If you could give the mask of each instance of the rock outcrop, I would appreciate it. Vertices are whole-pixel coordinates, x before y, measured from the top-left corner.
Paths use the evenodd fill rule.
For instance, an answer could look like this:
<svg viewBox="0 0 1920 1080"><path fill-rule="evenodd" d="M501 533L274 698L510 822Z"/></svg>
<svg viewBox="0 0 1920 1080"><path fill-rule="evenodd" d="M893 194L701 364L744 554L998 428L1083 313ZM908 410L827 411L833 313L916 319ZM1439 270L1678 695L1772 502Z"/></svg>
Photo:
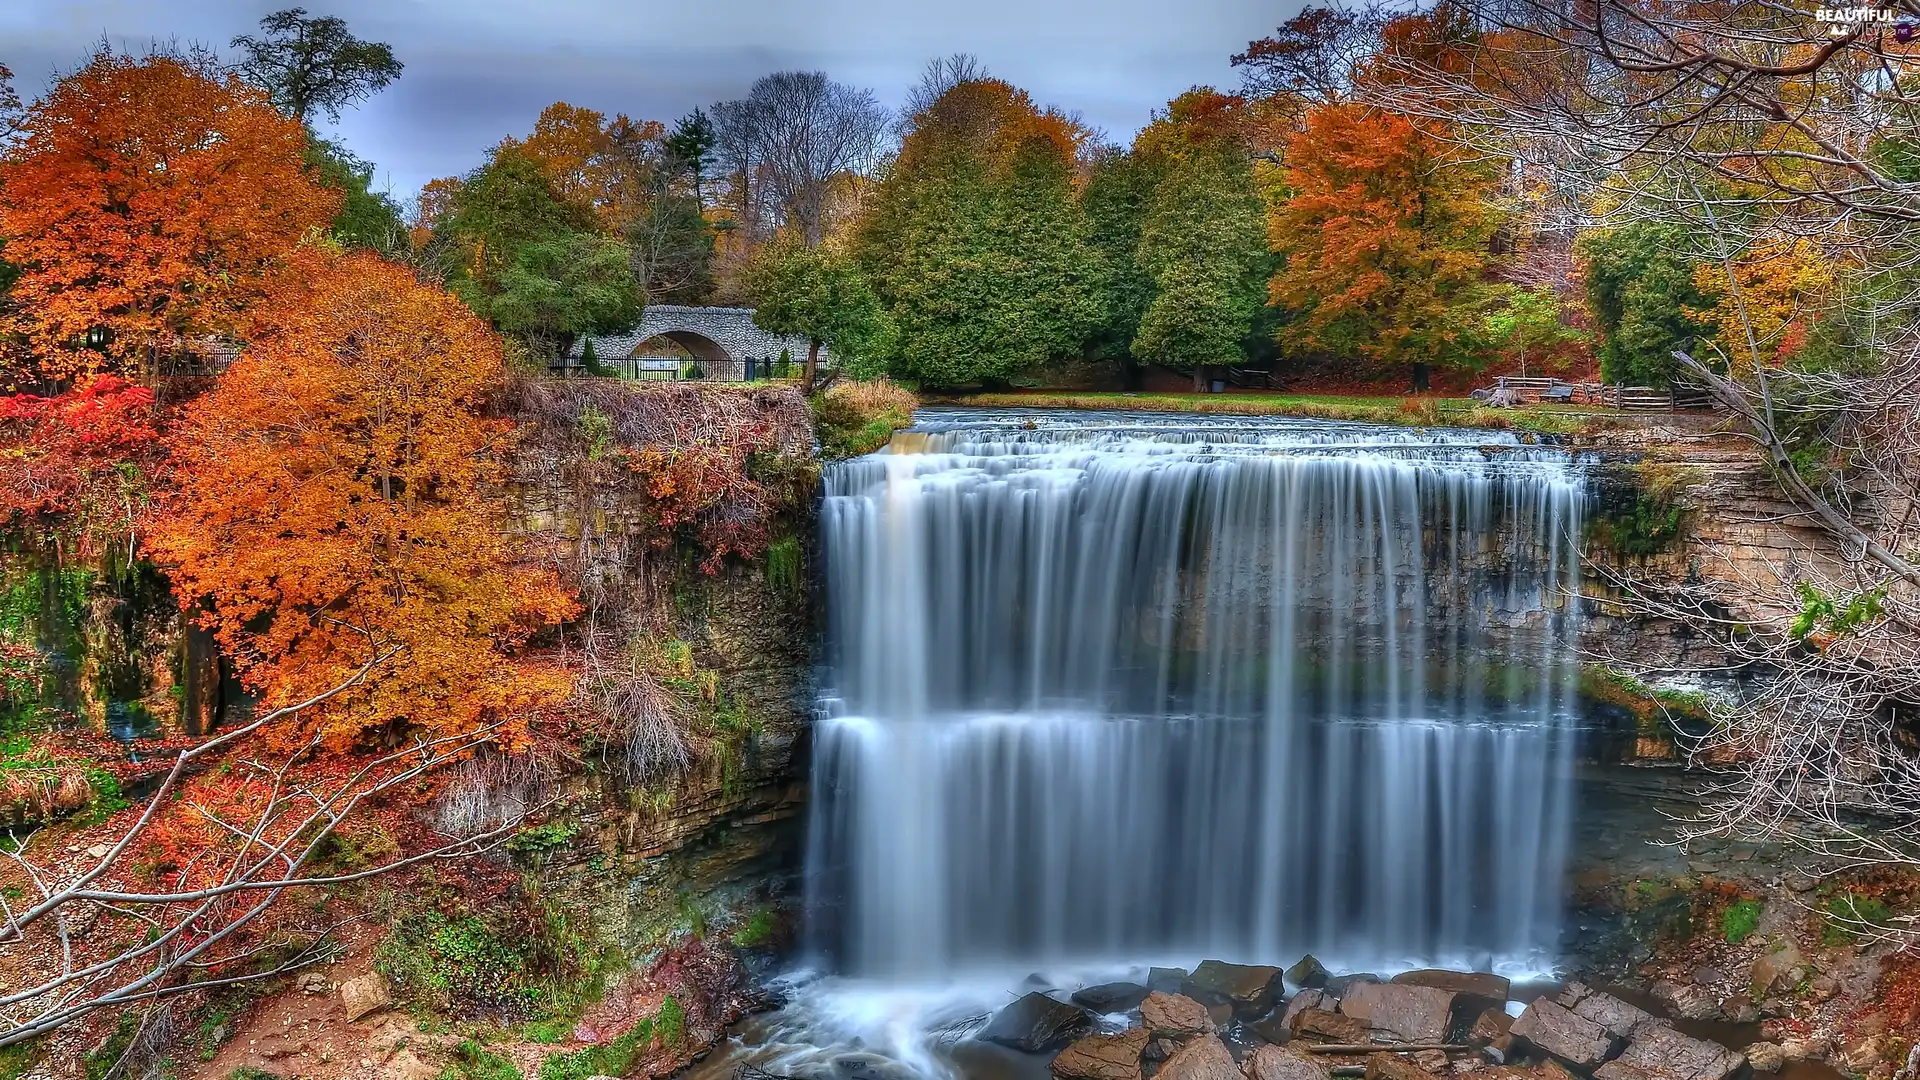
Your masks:
<svg viewBox="0 0 1920 1080"><path fill-rule="evenodd" d="M1208 1005L1231 1005L1234 1016L1242 1019L1254 1019L1268 1012L1282 992L1280 969L1274 967L1239 965L1216 960L1207 960L1202 962L1186 980L1182 988L1185 995Z"/></svg>
<svg viewBox="0 0 1920 1080"><path fill-rule="evenodd" d="M1028 1053L1039 1053L1060 1047L1088 1030L1093 1022L1083 1009L1033 991L1018 999L994 1015L979 1038Z"/></svg>
<svg viewBox="0 0 1920 1080"><path fill-rule="evenodd" d="M1591 1071L1610 1059L1615 1040L1609 1031L1599 1023L1577 1015L1550 999L1542 998L1533 1002L1513 1024L1510 1033L1549 1055L1577 1069Z"/></svg>
<svg viewBox="0 0 1920 1080"><path fill-rule="evenodd" d="M1149 1032L1143 1028L1135 1028L1116 1035L1092 1035L1081 1038L1062 1051L1050 1065L1052 1075L1060 1080L1138 1080L1142 1075L1142 1054L1149 1040Z"/></svg>
<svg viewBox="0 0 1920 1080"><path fill-rule="evenodd" d="M1455 994L1451 991L1420 985L1362 983L1352 987L1339 1004L1339 1012L1364 1023L1375 1040L1384 1042L1439 1043L1445 1040L1451 1021Z"/></svg>
<svg viewBox="0 0 1920 1080"><path fill-rule="evenodd" d="M1156 1080L1242 1080L1240 1073L1224 1043L1217 1036L1207 1035L1194 1038L1170 1054L1156 1073Z"/></svg>
<svg viewBox="0 0 1920 1080"><path fill-rule="evenodd" d="M1183 1039L1212 1033L1217 1029L1204 1004L1184 996L1155 991L1144 997L1140 1007L1143 1024L1154 1038Z"/></svg>
<svg viewBox="0 0 1920 1080"><path fill-rule="evenodd" d="M1595 1070L1596 1080L1726 1080L1746 1065L1746 1058L1738 1052L1682 1034L1673 1028L1662 1025L1650 1027L1640 1032L1618 1057Z"/></svg>
<svg viewBox="0 0 1920 1080"><path fill-rule="evenodd" d="M1128 982L1115 982L1080 988L1069 997L1073 1003L1102 1014L1127 1012L1139 1006L1150 991L1147 987Z"/></svg>
<svg viewBox="0 0 1920 1080"><path fill-rule="evenodd" d="M1331 1080L1331 1070L1322 1058L1282 1045L1259 1046L1243 1061L1241 1071L1246 1080Z"/></svg>

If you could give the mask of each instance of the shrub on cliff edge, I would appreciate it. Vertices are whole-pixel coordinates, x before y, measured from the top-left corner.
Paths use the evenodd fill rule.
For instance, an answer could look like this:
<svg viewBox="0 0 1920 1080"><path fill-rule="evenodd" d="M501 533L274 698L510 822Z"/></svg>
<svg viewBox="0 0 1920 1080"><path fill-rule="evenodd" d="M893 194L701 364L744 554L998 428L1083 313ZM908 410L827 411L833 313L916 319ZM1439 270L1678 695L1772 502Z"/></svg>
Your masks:
<svg viewBox="0 0 1920 1080"><path fill-rule="evenodd" d="M916 394L884 378L865 382L840 383L813 397L810 404L823 457L836 460L872 453L887 444L893 432L911 424L914 412L919 403Z"/></svg>

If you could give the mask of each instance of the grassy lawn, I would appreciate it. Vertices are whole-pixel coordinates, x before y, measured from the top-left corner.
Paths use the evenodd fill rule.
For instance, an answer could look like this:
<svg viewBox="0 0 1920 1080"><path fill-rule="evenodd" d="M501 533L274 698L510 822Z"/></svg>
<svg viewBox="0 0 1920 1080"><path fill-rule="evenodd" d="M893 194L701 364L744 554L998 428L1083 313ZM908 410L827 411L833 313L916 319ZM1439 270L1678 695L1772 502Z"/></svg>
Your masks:
<svg viewBox="0 0 1920 1080"><path fill-rule="evenodd" d="M1546 433L1571 434L1591 424L1590 413L1571 413L1552 406L1516 410L1483 408L1469 398L1326 395L1267 393L1198 394L1037 391L1009 393L988 393L930 398L928 403L996 407L1135 410L1224 415L1266 415L1422 426L1449 426L1528 430Z"/></svg>

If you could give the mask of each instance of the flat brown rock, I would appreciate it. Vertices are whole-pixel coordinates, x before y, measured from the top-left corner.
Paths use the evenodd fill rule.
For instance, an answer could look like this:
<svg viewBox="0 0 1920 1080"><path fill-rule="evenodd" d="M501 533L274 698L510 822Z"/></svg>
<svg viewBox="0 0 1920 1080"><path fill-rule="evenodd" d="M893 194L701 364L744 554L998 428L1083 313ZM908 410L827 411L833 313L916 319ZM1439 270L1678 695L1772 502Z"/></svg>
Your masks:
<svg viewBox="0 0 1920 1080"><path fill-rule="evenodd" d="M1559 1004L1568 1008L1576 1015L1600 1024L1616 1037L1630 1038L1647 1027L1665 1025L1665 1021L1619 998L1574 981L1556 998Z"/></svg>
<svg viewBox="0 0 1920 1080"><path fill-rule="evenodd" d="M1487 1045L1510 1033L1514 1020L1504 1009L1487 1009L1479 1015L1468 1034L1468 1042L1475 1045Z"/></svg>
<svg viewBox="0 0 1920 1080"><path fill-rule="evenodd" d="M1091 1035L1078 1040L1061 1052L1051 1063L1052 1075L1063 1080L1140 1080L1142 1054L1149 1040L1149 1032L1143 1028L1135 1028L1118 1035Z"/></svg>
<svg viewBox="0 0 1920 1080"><path fill-rule="evenodd" d="M1542 998L1530 1004L1509 1030L1512 1035L1525 1040L1541 1050L1582 1070L1591 1070L1607 1060L1614 1042L1613 1036L1600 1024L1579 1016L1550 999Z"/></svg>
<svg viewBox="0 0 1920 1080"><path fill-rule="evenodd" d="M1454 992L1420 985L1361 983L1353 986L1340 1002L1339 1012L1365 1023L1378 1041L1421 1043L1439 1043L1445 1040L1450 1023Z"/></svg>
<svg viewBox="0 0 1920 1080"><path fill-rule="evenodd" d="M1241 1071L1246 1080L1331 1080L1331 1069L1321 1058L1282 1045L1266 1045L1258 1048L1243 1061Z"/></svg>
<svg viewBox="0 0 1920 1080"><path fill-rule="evenodd" d="M1314 989L1305 989L1296 994L1287 1002L1281 1015L1284 1024L1290 1025L1293 1018L1305 1009L1325 1007L1328 999L1322 990Z"/></svg>
<svg viewBox="0 0 1920 1080"><path fill-rule="evenodd" d="M1289 1028L1295 1038L1342 1044L1356 1044L1370 1041L1371 1030L1364 1020L1315 1007L1305 1009L1294 1016Z"/></svg>
<svg viewBox="0 0 1920 1080"><path fill-rule="evenodd" d="M1639 1067L1615 1060L1604 1064L1594 1071L1595 1080L1657 1080L1656 1075Z"/></svg>
<svg viewBox="0 0 1920 1080"><path fill-rule="evenodd" d="M1658 1080L1726 1080L1746 1065L1746 1058L1740 1053L1703 1040L1695 1039L1663 1025L1642 1029L1615 1061L1609 1062L1594 1074L1604 1080L1641 1080L1625 1071L1630 1070ZM1611 1076L1606 1070L1619 1066Z"/></svg>
<svg viewBox="0 0 1920 1080"><path fill-rule="evenodd" d="M1185 996L1156 991L1147 995L1140 1005L1143 1025L1152 1036L1181 1039L1214 1033L1215 1026L1203 1004Z"/></svg>
<svg viewBox="0 0 1920 1080"><path fill-rule="evenodd" d="M1457 993L1492 999L1503 1002L1509 999L1511 987L1510 979L1490 973L1462 972L1440 969L1422 969L1403 973L1393 977L1391 983L1430 987Z"/></svg>
<svg viewBox="0 0 1920 1080"><path fill-rule="evenodd" d="M1387 1053L1375 1053L1368 1057L1364 1080L1433 1080L1434 1074L1429 1073L1397 1054Z"/></svg>
<svg viewBox="0 0 1920 1080"><path fill-rule="evenodd" d="M1155 1080L1243 1080L1227 1048L1217 1036L1205 1035L1191 1040L1172 1053L1160 1067Z"/></svg>

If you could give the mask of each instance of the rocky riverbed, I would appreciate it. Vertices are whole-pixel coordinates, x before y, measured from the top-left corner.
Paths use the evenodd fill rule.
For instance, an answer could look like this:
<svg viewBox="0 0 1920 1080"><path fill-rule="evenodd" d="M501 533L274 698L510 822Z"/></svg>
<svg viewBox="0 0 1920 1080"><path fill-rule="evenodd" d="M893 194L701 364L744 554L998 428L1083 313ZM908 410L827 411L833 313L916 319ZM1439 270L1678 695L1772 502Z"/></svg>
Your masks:
<svg viewBox="0 0 1920 1080"><path fill-rule="evenodd" d="M1387 976L1330 971L1310 955L1287 969L1205 960L1192 969L1154 967L1135 978L1057 987L1035 974L1013 999L990 1012L966 1014L959 999L871 998L851 1008L847 988L823 984L797 986L793 1004L743 1032L726 1052L694 1070L694 1078L724 1076L741 1068L810 1080L901 1080L932 1075L1067 1080L1326 1080L1347 1076L1401 1080L1480 1074L1487 1080L1725 1080L1793 1068L1803 1080L1839 1074L1811 1063L1818 1049L1807 1043L1754 1041L1737 1047L1689 1032L1667 1010L1582 983L1516 985L1498 974L1423 969Z"/></svg>

